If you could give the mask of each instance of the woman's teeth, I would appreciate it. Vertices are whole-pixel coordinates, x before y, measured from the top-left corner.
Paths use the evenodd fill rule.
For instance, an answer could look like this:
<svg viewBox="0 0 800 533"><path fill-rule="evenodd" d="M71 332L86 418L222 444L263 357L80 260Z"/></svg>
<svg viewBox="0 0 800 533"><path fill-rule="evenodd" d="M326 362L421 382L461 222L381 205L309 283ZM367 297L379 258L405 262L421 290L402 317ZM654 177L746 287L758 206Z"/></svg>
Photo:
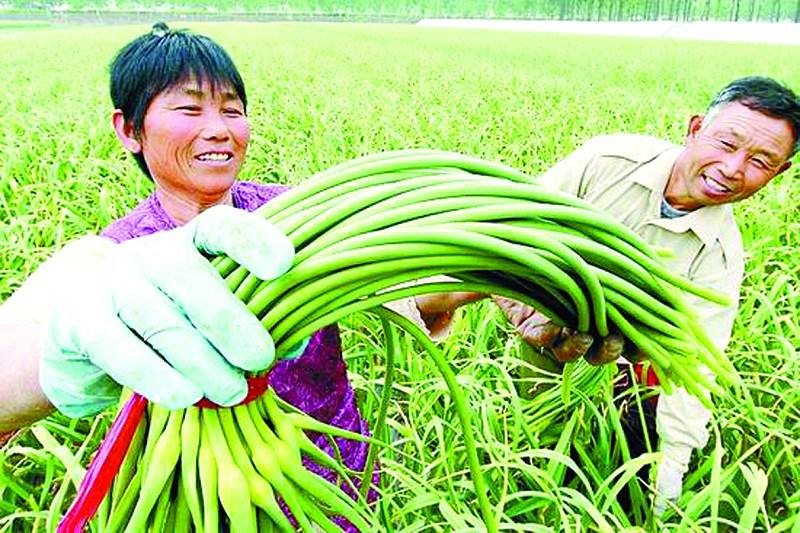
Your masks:
<svg viewBox="0 0 800 533"><path fill-rule="evenodd" d="M198 156L198 159L205 161L224 161L230 159L230 155L223 153L209 153Z"/></svg>

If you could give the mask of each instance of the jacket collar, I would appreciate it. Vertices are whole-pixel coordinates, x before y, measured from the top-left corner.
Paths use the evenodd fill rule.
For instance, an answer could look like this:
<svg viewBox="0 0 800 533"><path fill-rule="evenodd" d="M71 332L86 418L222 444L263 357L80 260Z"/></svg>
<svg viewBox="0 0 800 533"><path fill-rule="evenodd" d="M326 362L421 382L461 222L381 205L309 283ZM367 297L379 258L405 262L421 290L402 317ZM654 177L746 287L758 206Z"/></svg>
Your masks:
<svg viewBox="0 0 800 533"><path fill-rule="evenodd" d="M683 233L691 230L706 246L711 246L717 241L724 226L730 223L732 213L731 206L726 204L702 207L680 217L672 219L660 218L660 208L666 186L672 167L683 148L676 146L658 154L649 164L641 166L628 176L629 180L641 185L649 190L648 211L655 217L650 223L674 233Z"/></svg>

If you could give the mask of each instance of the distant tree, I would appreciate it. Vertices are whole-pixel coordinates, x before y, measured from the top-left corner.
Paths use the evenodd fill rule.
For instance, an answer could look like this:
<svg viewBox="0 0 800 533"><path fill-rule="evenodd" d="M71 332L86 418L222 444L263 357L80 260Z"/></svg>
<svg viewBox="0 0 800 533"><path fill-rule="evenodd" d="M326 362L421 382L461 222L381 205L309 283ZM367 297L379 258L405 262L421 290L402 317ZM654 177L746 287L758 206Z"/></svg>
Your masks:
<svg viewBox="0 0 800 533"><path fill-rule="evenodd" d="M398 16L412 18L435 17L472 17L609 21L667 20L684 21L703 20L758 21L778 21L788 19L800 23L800 0L0 0L0 4L23 10L54 10L67 4L73 10L126 10L135 11L159 9L164 7L203 12L211 8L221 12L257 12L329 14L336 13L351 16Z"/></svg>
<svg viewBox="0 0 800 533"><path fill-rule="evenodd" d="M667 18L670 20L678 20L678 12L677 10L678 6L676 0L669 0L669 5L667 9Z"/></svg>
<svg viewBox="0 0 800 533"><path fill-rule="evenodd" d="M660 0L651 0L650 12L648 19L651 20L658 20L660 16L660 10L661 6L660 4Z"/></svg>
<svg viewBox="0 0 800 533"><path fill-rule="evenodd" d="M686 0L684 4L683 20L694 20L694 9L695 3L690 0Z"/></svg>

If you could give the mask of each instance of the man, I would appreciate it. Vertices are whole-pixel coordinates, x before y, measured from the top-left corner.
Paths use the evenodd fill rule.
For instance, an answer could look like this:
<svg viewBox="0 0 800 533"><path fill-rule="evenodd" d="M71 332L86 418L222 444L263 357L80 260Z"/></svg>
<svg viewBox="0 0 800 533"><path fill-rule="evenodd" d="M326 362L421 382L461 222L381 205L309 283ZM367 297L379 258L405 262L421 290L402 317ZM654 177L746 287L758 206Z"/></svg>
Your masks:
<svg viewBox="0 0 800 533"><path fill-rule="evenodd" d="M574 194L594 203L640 234L650 244L671 249L675 256L667 262L674 271L698 283L729 295L733 304L725 308L692 296L686 296L715 345L723 351L729 342L744 268L742 243L730 204L748 198L790 167L790 158L800 149L800 101L790 89L767 77L748 77L733 81L716 95L704 116L691 116L684 147L651 137L621 134L593 138L538 179L541 184ZM711 415L696 399L680 387L671 395L662 395L656 407L656 425L664 458L656 474L656 514L662 514L668 501L677 502L693 448L702 448L708 440L706 425ZM561 330L532 309L511 302L499 300L507 316L529 343L552 349L560 360L573 360L583 355L597 361L597 351L607 352L599 359L608 360L623 354L623 344L612 337L592 342L573 342L574 333Z"/></svg>

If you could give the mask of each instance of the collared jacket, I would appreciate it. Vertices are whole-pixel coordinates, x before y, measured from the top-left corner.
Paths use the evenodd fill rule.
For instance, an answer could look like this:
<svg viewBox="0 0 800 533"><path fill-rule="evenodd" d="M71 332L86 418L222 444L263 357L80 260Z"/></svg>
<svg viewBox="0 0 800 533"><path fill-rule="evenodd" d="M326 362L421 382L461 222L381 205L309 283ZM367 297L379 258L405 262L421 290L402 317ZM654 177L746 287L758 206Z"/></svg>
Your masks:
<svg viewBox="0 0 800 533"><path fill-rule="evenodd" d="M730 204L703 207L677 218L661 218L661 206L665 188L673 166L683 147L649 136L626 134L614 134L593 138L537 179L540 184L577 195L607 212L637 233L652 245L670 249L675 256L665 261L671 270L695 282L728 295L733 304L724 307L687 294L686 299L699 316L701 325L718 348L723 351L729 342L733 323L736 313L744 267L744 257L741 237ZM697 399L680 387L670 395L662 395L657 408L657 427L663 451L686 471L692 448L704 447L708 439L707 423L710 415Z"/></svg>

